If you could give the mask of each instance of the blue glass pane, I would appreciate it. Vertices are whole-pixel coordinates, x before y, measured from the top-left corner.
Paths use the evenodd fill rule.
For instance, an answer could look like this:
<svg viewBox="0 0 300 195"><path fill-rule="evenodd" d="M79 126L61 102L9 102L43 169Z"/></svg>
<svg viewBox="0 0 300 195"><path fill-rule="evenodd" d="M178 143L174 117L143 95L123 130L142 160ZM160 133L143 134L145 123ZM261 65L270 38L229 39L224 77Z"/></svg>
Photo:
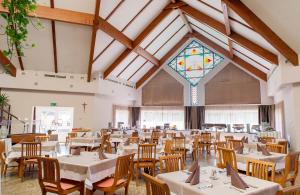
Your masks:
<svg viewBox="0 0 300 195"><path fill-rule="evenodd" d="M184 48L184 49L180 51L178 55L171 60L168 64L169 68L170 67L183 77L189 82L190 82L192 86L196 86L203 77L224 60L224 58L218 54L214 52L202 45L198 42L194 40Z"/></svg>

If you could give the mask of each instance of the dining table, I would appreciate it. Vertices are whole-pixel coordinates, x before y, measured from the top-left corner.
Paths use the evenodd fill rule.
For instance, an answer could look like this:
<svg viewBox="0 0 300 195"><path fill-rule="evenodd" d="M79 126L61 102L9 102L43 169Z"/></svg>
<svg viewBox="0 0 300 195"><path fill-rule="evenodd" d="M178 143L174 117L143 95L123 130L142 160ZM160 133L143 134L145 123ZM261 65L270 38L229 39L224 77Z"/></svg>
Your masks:
<svg viewBox="0 0 300 195"><path fill-rule="evenodd" d="M71 155L61 156L57 158L59 162L60 166L60 177L77 181L84 181L87 194L89 194L93 188L93 183L104 179L110 176L115 173L115 168L118 155L116 154L109 154L105 153L106 159L99 159L99 155L98 152L81 152L80 155Z"/></svg>
<svg viewBox="0 0 300 195"><path fill-rule="evenodd" d="M90 148L99 147L101 138L97 137L74 137L76 138L71 138L70 141L70 146L71 148L76 147L85 147Z"/></svg>
<svg viewBox="0 0 300 195"><path fill-rule="evenodd" d="M210 166L205 167L200 167L200 180L199 184L193 185L189 183L185 183L186 179L188 178L191 173L186 170L167 173L158 174L157 178L165 182L169 187L170 191L178 195L237 195L241 194L250 195L275 195L277 191L281 189L280 185L276 183L240 174L240 177L247 183L249 187L244 190L231 185L231 177L227 176L225 169L221 169ZM213 178L211 172L215 172L216 173Z"/></svg>

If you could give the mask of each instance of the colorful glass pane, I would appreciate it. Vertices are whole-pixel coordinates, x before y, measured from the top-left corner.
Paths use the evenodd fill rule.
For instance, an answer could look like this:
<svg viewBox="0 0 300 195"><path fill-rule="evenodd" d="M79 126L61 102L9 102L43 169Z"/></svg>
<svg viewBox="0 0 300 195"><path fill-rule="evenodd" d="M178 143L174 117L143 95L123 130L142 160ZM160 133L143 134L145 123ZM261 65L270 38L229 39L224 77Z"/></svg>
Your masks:
<svg viewBox="0 0 300 195"><path fill-rule="evenodd" d="M218 54L215 53L199 43L197 41L193 40L184 49L180 51L178 55L171 60L168 65L170 67L178 73L183 77L189 82L190 82L192 86L196 86L203 77L224 60L224 58Z"/></svg>

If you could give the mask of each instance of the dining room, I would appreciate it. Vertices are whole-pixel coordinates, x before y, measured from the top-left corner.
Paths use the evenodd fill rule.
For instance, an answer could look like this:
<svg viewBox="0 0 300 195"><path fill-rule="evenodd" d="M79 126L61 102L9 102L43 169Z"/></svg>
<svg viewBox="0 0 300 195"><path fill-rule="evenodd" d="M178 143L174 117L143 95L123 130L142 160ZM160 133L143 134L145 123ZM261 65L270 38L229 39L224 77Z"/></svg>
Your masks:
<svg viewBox="0 0 300 195"><path fill-rule="evenodd" d="M300 95L299 58L300 48L299 35L300 2L296 0L251 0L91 0L87 1L65 0L0 0L0 194L7 195L71 194L76 195L142 195L214 195L218 194L277 195L300 195L299 157L300 153L299 135Z"/></svg>

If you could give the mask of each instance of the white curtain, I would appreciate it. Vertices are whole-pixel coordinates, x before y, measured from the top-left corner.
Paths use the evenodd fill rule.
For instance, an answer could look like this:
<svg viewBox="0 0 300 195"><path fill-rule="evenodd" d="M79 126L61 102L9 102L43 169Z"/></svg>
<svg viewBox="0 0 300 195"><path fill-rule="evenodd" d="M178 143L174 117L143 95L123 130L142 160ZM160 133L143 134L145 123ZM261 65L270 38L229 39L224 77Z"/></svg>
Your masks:
<svg viewBox="0 0 300 195"><path fill-rule="evenodd" d="M141 110L141 127L152 128L158 126L162 126L166 123L170 123L170 127L176 126L177 129L184 129L184 111L183 107L142 107Z"/></svg>
<svg viewBox="0 0 300 195"><path fill-rule="evenodd" d="M128 107L124 106L119 106L115 105L113 106L114 127L117 128L118 128L118 123L123 123L122 127L128 127L129 125L129 111Z"/></svg>
<svg viewBox="0 0 300 195"><path fill-rule="evenodd" d="M205 123L212 123L231 124L243 124L258 125L258 106L254 106L250 105L251 106L206 106L205 111Z"/></svg>

